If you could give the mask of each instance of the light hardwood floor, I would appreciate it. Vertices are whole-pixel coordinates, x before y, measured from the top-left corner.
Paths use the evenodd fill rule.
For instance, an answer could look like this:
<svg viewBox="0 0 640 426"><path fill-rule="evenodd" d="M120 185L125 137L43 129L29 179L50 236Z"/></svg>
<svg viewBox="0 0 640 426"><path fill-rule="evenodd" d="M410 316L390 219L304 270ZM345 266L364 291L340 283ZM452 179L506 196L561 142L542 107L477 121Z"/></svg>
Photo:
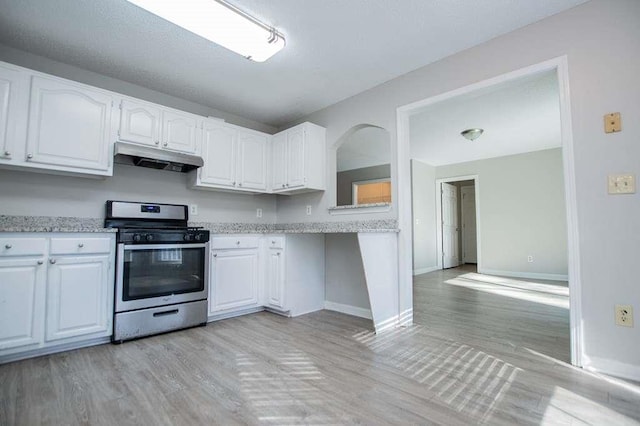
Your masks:
<svg viewBox="0 0 640 426"><path fill-rule="evenodd" d="M640 387L589 373L528 349L529 340L506 341L494 337L490 330L472 332L452 326L453 321L484 330L483 305L474 315L469 312L457 317L445 309L436 310L436 297L427 276L416 277L416 325L374 335L369 321L325 310L289 320L266 312L217 322L201 327L116 345L103 345L0 366L0 425L79 424L103 425L292 424L442 424L446 425L491 424L584 424L609 425L640 424ZM472 293L462 286L463 296L441 294L440 302L462 306L455 298L476 298L500 309L504 296ZM524 324L510 324L520 335Z"/></svg>

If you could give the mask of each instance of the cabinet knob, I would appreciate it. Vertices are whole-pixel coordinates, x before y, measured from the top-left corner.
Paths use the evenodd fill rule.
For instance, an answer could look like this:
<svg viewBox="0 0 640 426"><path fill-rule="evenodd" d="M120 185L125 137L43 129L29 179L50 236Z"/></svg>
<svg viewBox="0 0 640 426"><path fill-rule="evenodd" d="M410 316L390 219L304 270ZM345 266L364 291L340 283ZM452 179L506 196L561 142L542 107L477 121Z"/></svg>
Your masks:
<svg viewBox="0 0 640 426"><path fill-rule="evenodd" d="M50 264L54 264L56 263L56 259L51 258L50 261L49 259Z"/></svg>
<svg viewBox="0 0 640 426"><path fill-rule="evenodd" d="M27 161L28 160L33 158L33 154L27 154L26 159L27 157Z"/></svg>
<svg viewBox="0 0 640 426"><path fill-rule="evenodd" d="M78 248L83 248L84 246L84 244L83 243L79 243L78 246Z"/></svg>
<svg viewBox="0 0 640 426"><path fill-rule="evenodd" d="M217 254L213 254L213 257L217 257Z"/></svg>
<svg viewBox="0 0 640 426"><path fill-rule="evenodd" d="M155 144L158 145L159 145L160 142L159 141L155 141Z"/></svg>
<svg viewBox="0 0 640 426"><path fill-rule="evenodd" d="M6 244L5 246L5 250L6 248L7 250L12 248L12 245L10 244Z"/></svg>
<svg viewBox="0 0 640 426"><path fill-rule="evenodd" d="M280 256L282 254L279 252L277 252L277 256Z"/></svg>
<svg viewBox="0 0 640 426"><path fill-rule="evenodd" d="M165 147L169 146L168 145L168 142L164 142L163 145Z"/></svg>
<svg viewBox="0 0 640 426"><path fill-rule="evenodd" d="M271 243L274 244L277 242L273 240L272 239Z"/></svg>
<svg viewBox="0 0 640 426"><path fill-rule="evenodd" d="M236 182L235 181L231 183L233 184L231 185L236 186Z"/></svg>
<svg viewBox="0 0 640 426"><path fill-rule="evenodd" d="M37 263L37 265L41 265L45 262L42 260L38 260Z"/></svg>
<svg viewBox="0 0 640 426"><path fill-rule="evenodd" d="M285 188L285 184L282 184L282 188Z"/></svg>
<svg viewBox="0 0 640 426"><path fill-rule="evenodd" d="M238 183L238 186L241 187L242 185L242 183Z"/></svg>
<svg viewBox="0 0 640 426"><path fill-rule="evenodd" d="M240 245L240 241L237 241L236 244L239 245Z"/></svg>
<svg viewBox="0 0 640 426"><path fill-rule="evenodd" d="M8 151L5 151L4 154L5 157L10 157L11 155L12 154Z"/></svg>

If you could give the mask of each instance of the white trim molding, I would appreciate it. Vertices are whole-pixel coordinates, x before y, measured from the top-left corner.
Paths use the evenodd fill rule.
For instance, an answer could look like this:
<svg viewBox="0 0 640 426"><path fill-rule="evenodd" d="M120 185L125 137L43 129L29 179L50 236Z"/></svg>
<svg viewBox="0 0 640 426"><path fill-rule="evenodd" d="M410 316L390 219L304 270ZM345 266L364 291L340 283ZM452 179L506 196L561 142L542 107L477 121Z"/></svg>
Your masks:
<svg viewBox="0 0 640 426"><path fill-rule="evenodd" d="M415 269L413 270L413 274L414 276L424 274L435 271L441 269L441 268L436 265L436 266L429 267L425 268Z"/></svg>
<svg viewBox="0 0 640 426"><path fill-rule="evenodd" d="M629 380L640 381L640 366L636 365L623 363L613 360L595 357L585 357L585 369L592 372L601 373Z"/></svg>
<svg viewBox="0 0 640 426"><path fill-rule="evenodd" d="M557 281L568 281L568 274L558 274L540 273L528 272L508 271L489 269L482 268L478 268L478 273L488 275L492 275L517 278L535 279Z"/></svg>
<svg viewBox="0 0 640 426"><path fill-rule="evenodd" d="M350 305L342 304L334 302L329 301L325 301L324 306L325 309L342 313L371 320L372 318L371 310Z"/></svg>

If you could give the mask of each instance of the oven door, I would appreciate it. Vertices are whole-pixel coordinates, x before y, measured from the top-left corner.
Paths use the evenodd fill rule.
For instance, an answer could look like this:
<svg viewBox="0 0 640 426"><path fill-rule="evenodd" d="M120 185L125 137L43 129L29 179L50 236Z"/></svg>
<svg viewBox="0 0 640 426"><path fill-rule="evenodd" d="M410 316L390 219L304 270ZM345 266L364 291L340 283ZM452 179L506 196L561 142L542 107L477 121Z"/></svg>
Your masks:
<svg viewBox="0 0 640 426"><path fill-rule="evenodd" d="M120 312L198 300L206 299L208 294L208 259L209 243L191 244L160 244L138 245L119 243L117 250L116 290L115 311Z"/></svg>

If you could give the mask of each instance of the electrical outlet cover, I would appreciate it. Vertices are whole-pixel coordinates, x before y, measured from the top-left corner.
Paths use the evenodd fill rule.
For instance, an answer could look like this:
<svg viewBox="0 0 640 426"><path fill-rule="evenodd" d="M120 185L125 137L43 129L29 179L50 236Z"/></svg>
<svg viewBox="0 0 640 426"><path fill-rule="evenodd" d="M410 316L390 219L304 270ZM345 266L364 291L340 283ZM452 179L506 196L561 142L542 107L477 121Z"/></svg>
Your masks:
<svg viewBox="0 0 640 426"><path fill-rule="evenodd" d="M635 175L631 174L618 174L614 175L608 175L608 194L630 194L636 192L635 187Z"/></svg>
<svg viewBox="0 0 640 426"><path fill-rule="evenodd" d="M634 324L633 319L633 309L631 305L615 305L615 319L616 325L629 327L633 327Z"/></svg>

